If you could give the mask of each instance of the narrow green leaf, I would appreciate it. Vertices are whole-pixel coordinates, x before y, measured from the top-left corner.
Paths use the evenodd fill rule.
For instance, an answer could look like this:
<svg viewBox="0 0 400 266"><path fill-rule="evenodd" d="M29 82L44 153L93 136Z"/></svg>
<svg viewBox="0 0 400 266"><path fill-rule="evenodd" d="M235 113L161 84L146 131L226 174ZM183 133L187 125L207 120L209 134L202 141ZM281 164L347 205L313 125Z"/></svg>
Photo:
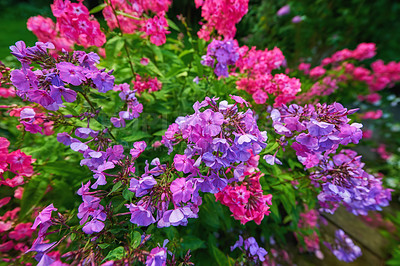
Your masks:
<svg viewBox="0 0 400 266"><path fill-rule="evenodd" d="M92 14L102 11L107 5L108 4L104 3L102 4L101 4L93 8L88 12L91 14Z"/></svg>

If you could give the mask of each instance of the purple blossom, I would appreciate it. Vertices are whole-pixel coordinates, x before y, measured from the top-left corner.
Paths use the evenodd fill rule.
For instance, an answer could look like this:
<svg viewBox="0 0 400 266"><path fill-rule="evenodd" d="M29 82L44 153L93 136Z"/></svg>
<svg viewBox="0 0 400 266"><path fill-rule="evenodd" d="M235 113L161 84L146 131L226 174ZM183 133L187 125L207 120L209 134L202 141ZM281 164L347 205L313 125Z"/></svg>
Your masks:
<svg viewBox="0 0 400 266"><path fill-rule="evenodd" d="M293 17L292 19L292 23L296 23L295 24L299 23L304 19L302 17L297 15L298 16Z"/></svg>
<svg viewBox="0 0 400 266"><path fill-rule="evenodd" d="M329 242L324 242L324 243L338 259L339 260L346 262L351 262L355 260L362 255L362 253L360 247L356 246L351 239L345 234L343 230L340 229L335 231L335 243L333 244L327 243Z"/></svg>
<svg viewBox="0 0 400 266"><path fill-rule="evenodd" d="M59 74L62 81L69 83L75 86L78 86L83 83L86 79L86 78L83 72L83 68L79 66L76 66L69 62L61 62L56 65L58 70L59 70Z"/></svg>
<svg viewBox="0 0 400 266"><path fill-rule="evenodd" d="M98 89L98 91L102 93L106 93L108 91L113 89L115 77L110 75L109 73L103 72L95 72L95 73L91 75L91 78Z"/></svg>
<svg viewBox="0 0 400 266"><path fill-rule="evenodd" d="M166 265L167 255L167 247L166 249L164 244L164 247L157 247L152 249L147 257L146 262L146 266L162 266Z"/></svg>
<svg viewBox="0 0 400 266"><path fill-rule="evenodd" d="M282 16L286 15L290 13L290 6L288 5L286 5L282 7L276 12L278 13L276 13L278 17L281 16Z"/></svg>
<svg viewBox="0 0 400 266"><path fill-rule="evenodd" d="M130 185L129 190L135 193L136 197L141 197L149 193L149 192L157 183L157 182L153 177L149 175L150 176L145 176L141 178L138 180L134 178L133 177L130 181Z"/></svg>
<svg viewBox="0 0 400 266"><path fill-rule="evenodd" d="M156 221L153 216L151 211L147 208L146 208L142 205L138 204L138 206L132 203L130 204L126 204L125 206L130 209L129 210L131 213L131 217L130 222L139 226L147 226L151 224L156 222Z"/></svg>
<svg viewBox="0 0 400 266"><path fill-rule="evenodd" d="M51 204L42 210L36 218L31 228L36 230L37 226L42 225L46 223L51 223L51 217L52 211L57 211L57 208L54 208L53 204Z"/></svg>
<svg viewBox="0 0 400 266"><path fill-rule="evenodd" d="M231 40L225 41L213 40L209 45L207 51L207 55L203 55L201 63L206 66L213 67L215 63L215 68L214 72L218 77L222 76L227 77L229 76L229 72L228 65L234 65L238 59L239 55L237 51L238 47L237 43Z"/></svg>

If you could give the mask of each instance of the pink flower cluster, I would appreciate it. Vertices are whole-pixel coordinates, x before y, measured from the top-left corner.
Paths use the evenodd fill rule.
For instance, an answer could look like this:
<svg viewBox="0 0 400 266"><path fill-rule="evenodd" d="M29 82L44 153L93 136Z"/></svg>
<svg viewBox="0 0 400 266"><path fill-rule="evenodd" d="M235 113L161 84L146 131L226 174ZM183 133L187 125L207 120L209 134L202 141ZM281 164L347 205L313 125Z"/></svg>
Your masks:
<svg viewBox="0 0 400 266"><path fill-rule="evenodd" d="M305 244L306 250L310 252L314 252L317 257L321 259L323 258L323 256L320 250L320 245L319 237L316 231L315 230L318 225L317 223L319 215L317 211L315 210L310 210L304 212L300 214L300 219L298 223L298 227L304 231L308 231L313 230L311 234L304 233L300 231L300 232L295 233L295 236L298 240L299 238L303 239ZM304 251L302 247L300 247L300 251Z"/></svg>
<svg viewBox="0 0 400 266"><path fill-rule="evenodd" d="M376 49L374 43L362 43L353 51L346 49L336 52L332 57L323 59L321 65L310 70L310 64L302 63L297 68L314 79L319 79L311 88L308 92L302 95L298 100L305 102L316 96L329 95L333 93L338 87L338 83L354 81L358 81L364 83L368 86L370 92L367 96L361 95L357 96L361 100L365 100L372 103L378 102L381 96L375 92L379 91L387 87L392 87L395 83L400 81L400 62L397 63L393 61L386 64L381 60L377 60L371 64L371 70L361 66L356 66L347 60L359 60L359 61L373 57ZM326 67L331 63L331 70L327 72Z"/></svg>
<svg viewBox="0 0 400 266"><path fill-rule="evenodd" d="M0 186L3 185L11 187L15 187L20 185L24 183L24 177L30 177L33 173L33 169L32 164L35 160L29 155L27 155L20 150L12 151L14 152L9 152L8 149L10 143L5 137L0 137ZM15 175L10 179L5 179L3 175L7 171L8 171Z"/></svg>
<svg viewBox="0 0 400 266"><path fill-rule="evenodd" d="M264 215L269 215L269 205L272 205L271 198L272 200L272 194L263 195L263 190L258 179L263 175L260 171L255 173L245 173L245 179L239 186L239 182L235 182L225 187L222 191L215 194L217 202L219 200L224 205L228 206L234 218L238 220L243 224L254 220L256 224L260 224L264 217Z"/></svg>
<svg viewBox="0 0 400 266"><path fill-rule="evenodd" d="M238 89L246 90L250 94L252 94L254 101L258 104L265 104L269 94L275 95L274 106L279 106L295 99L295 95L300 91L301 84L299 79L295 78L291 78L282 73L274 75L270 74L272 70L277 69L286 64L286 61L280 49L276 47L272 50L265 49L264 51L258 50L253 46L250 50L247 46L243 46L238 49L239 57L236 64L242 74L247 74L243 77L238 79L236 83Z"/></svg>
<svg viewBox="0 0 400 266"><path fill-rule="evenodd" d="M162 86L162 83L156 78L158 77L153 78L149 77L143 77L138 74L136 76L136 80L132 81L134 88L132 89L136 90L136 93L140 95L141 93L145 91L152 92L156 91L161 90Z"/></svg>
<svg viewBox="0 0 400 266"><path fill-rule="evenodd" d="M10 81L10 70L12 70L8 67L6 67L0 60L0 98L2 97L4 98L15 97L16 94L15 89L15 88L11 86L12 84Z"/></svg>
<svg viewBox="0 0 400 266"><path fill-rule="evenodd" d="M23 254L28 250L28 246L30 243L30 239L34 230L31 229L32 224L31 222L23 223L18 223L18 213L20 210L19 206L10 211L8 211L2 216L0 216L0 236L1 241L0 248L0 253L2 253L2 261L15 265L17 259L20 259Z"/></svg>
<svg viewBox="0 0 400 266"><path fill-rule="evenodd" d="M210 36L214 29L217 31L218 35L222 36L226 39L233 39L236 33L236 25L248 11L248 6L249 0L195 0L196 8L202 7L202 17L207 21L202 26L201 30L197 33L199 38L209 41L210 40Z"/></svg>
<svg viewBox="0 0 400 266"><path fill-rule="evenodd" d="M67 51L72 51L73 49L74 41L61 35L58 24L55 24L51 18L45 18L39 15L34 17L29 18L27 22L27 28L35 34L39 41L44 43L49 42L53 43L57 51L61 51L63 49Z"/></svg>
<svg viewBox="0 0 400 266"><path fill-rule="evenodd" d="M111 0L107 6L103 10L103 14L110 29L120 28L123 33L131 34L137 32L145 32L144 37L150 36L150 41L156 45L163 45L166 41L166 36L164 35L171 33L165 29L169 27L164 13L168 11L168 9L171 4L171 0L161 0L157 1L145 0L135 1L134 3L123 0ZM145 13L150 11L156 14L153 18L146 18Z"/></svg>
<svg viewBox="0 0 400 266"><path fill-rule="evenodd" d="M329 59L329 57L322 60L322 66L323 66L336 63L350 59L353 59L361 61L367 59L374 57L376 54L376 45L373 43L360 43L355 50L344 49L336 52Z"/></svg>
<svg viewBox="0 0 400 266"><path fill-rule="evenodd" d="M11 264L21 257L26 250L28 249L29 241L33 232L30 227L31 227L32 223L18 223L18 217L19 207L17 207L4 213L4 215L0 217L0 253L3 253L2 260ZM15 188L13 197L18 200L22 199L24 188L21 186L24 182L24 176L30 176L33 172L31 156L28 156L19 150L11 152L7 151L10 143L6 138L0 137L0 188L2 185ZM2 207L9 204L12 199L11 195L0 199L0 207ZM5 173L6 171L8 176L15 176L12 178L5 178Z"/></svg>
<svg viewBox="0 0 400 266"><path fill-rule="evenodd" d="M89 10L83 5L81 0L77 3L72 3L68 0L55 0L51 7L53 14L57 19L57 23L60 30L61 35L69 39L86 48L90 46L96 46L100 47L106 42L106 38L104 34L100 29L100 25L96 19L89 14Z"/></svg>
<svg viewBox="0 0 400 266"><path fill-rule="evenodd" d="M274 106L277 107L287 103L295 99L297 97L295 96L301 89L301 84L299 79L295 78L291 78L286 75L281 73L273 75L267 73L267 74L260 75L255 78L249 78L245 77L237 81L237 85L238 89L242 89L251 94L256 104L265 104L269 93L275 96L274 102Z"/></svg>
<svg viewBox="0 0 400 266"><path fill-rule="evenodd" d="M379 91L387 87L393 87L395 83L400 81L400 62L396 62L392 61L385 65L382 60L377 60L371 64L371 71L365 68L361 67L356 67L349 63L346 66L346 74L348 74L356 80L364 82L367 84L371 92Z"/></svg>

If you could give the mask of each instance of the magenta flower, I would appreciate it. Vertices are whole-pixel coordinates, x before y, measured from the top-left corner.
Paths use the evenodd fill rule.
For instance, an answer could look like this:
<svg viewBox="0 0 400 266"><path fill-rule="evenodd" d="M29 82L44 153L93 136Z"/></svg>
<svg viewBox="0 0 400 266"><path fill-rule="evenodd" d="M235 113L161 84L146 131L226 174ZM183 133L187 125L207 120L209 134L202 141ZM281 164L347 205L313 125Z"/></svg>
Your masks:
<svg viewBox="0 0 400 266"><path fill-rule="evenodd" d="M186 202L190 200L193 192L194 192L193 184L191 180L187 181L186 180L185 178L178 178L173 181L170 186L170 189L172 193L173 199L174 202L177 203L182 202Z"/></svg>
<svg viewBox="0 0 400 266"><path fill-rule="evenodd" d="M174 162L176 170L181 171L185 173L187 173L191 172L193 168L194 160L189 158L185 155L176 154L174 158Z"/></svg>

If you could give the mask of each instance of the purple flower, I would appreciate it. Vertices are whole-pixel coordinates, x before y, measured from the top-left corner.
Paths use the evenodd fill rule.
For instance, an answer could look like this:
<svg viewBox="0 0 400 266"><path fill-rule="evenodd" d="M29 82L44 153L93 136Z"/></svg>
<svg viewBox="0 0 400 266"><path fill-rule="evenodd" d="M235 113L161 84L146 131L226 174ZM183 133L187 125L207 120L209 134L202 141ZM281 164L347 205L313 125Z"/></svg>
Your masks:
<svg viewBox="0 0 400 266"><path fill-rule="evenodd" d="M167 255L167 248L163 247L156 247L151 250L149 255L147 257L146 262L146 266L162 266L166 265Z"/></svg>
<svg viewBox="0 0 400 266"><path fill-rule="evenodd" d="M51 217L52 211L57 211L57 208L54 208L53 204L51 204L42 210L36 218L31 228L34 229L36 229L38 225L39 225L51 222Z"/></svg>
<svg viewBox="0 0 400 266"><path fill-rule="evenodd" d="M283 16L290 13L290 6L288 5L286 5L282 7L277 11L276 15L277 13L277 16Z"/></svg>
<svg viewBox="0 0 400 266"><path fill-rule="evenodd" d="M113 89L115 77L108 74L108 73L98 71L100 72L95 72L95 73L91 75L91 78L98 89L99 92L104 93L108 91Z"/></svg>
<svg viewBox="0 0 400 266"><path fill-rule="evenodd" d="M51 86L51 90L50 95L58 104L62 104L63 102L61 97L63 96L65 101L68 102L73 102L76 100L77 94L75 91L68 88L65 88L61 86Z"/></svg>
<svg viewBox="0 0 400 266"><path fill-rule="evenodd" d="M356 246L350 238L345 234L343 230L340 229L335 231L335 243L331 245L331 244L327 242L323 242L332 252L339 260L346 262L351 262L353 261L362 255L362 253L360 247Z"/></svg>
<svg viewBox="0 0 400 266"><path fill-rule="evenodd" d="M131 154L133 158L138 158L142 152L146 149L147 145L145 141L138 141L140 142L135 142L133 145L133 149L130 150L130 154Z"/></svg>
<svg viewBox="0 0 400 266"><path fill-rule="evenodd" d="M282 163L278 158L277 160L276 156L270 155L266 155L262 158L269 164L272 165L277 164L282 165Z"/></svg>
<svg viewBox="0 0 400 266"><path fill-rule="evenodd" d="M63 133L58 133L57 136L57 141L67 146L71 145L71 140L72 140L71 136L67 133L65 132L61 132Z"/></svg>
<svg viewBox="0 0 400 266"><path fill-rule="evenodd" d="M36 103L40 104L44 107L46 108L51 105L56 102L55 101L46 91L42 90L29 90L28 93L29 100Z"/></svg>
<svg viewBox="0 0 400 266"><path fill-rule="evenodd" d="M304 19L302 17L297 15L298 16L293 17L292 19L292 23L295 23L296 24L302 21Z"/></svg>
<svg viewBox="0 0 400 266"><path fill-rule="evenodd" d="M93 233L102 231L105 226L104 223L98 220L100 218L104 218L103 222L106 218L105 214L103 217L98 217L93 219L87 223L85 225L82 229L86 234L93 234Z"/></svg>
<svg viewBox="0 0 400 266"><path fill-rule="evenodd" d="M95 131L87 127L83 128L82 126L81 128L77 128L75 131L75 135L80 138L86 139L87 138L90 136L92 137L96 137L98 135L98 131Z"/></svg>
<svg viewBox="0 0 400 266"><path fill-rule="evenodd" d="M147 226L151 224L156 222L156 221L153 216L149 209L144 208L142 205L137 205L130 203L132 204L126 204L125 206L130 209L129 210L131 213L131 218L130 222L139 226Z"/></svg>
<svg viewBox="0 0 400 266"><path fill-rule="evenodd" d="M157 183L157 182L153 177L149 175L150 176L145 176L138 180L134 178L133 177L130 181L130 186L129 190L135 193L136 197L141 197L149 193L149 192Z"/></svg>
<svg viewBox="0 0 400 266"><path fill-rule="evenodd" d="M56 65L58 70L59 70L59 74L62 81L69 83L75 86L77 86L83 83L86 79L85 75L82 73L84 72L82 67L73 65L72 63L66 62L61 62Z"/></svg>

